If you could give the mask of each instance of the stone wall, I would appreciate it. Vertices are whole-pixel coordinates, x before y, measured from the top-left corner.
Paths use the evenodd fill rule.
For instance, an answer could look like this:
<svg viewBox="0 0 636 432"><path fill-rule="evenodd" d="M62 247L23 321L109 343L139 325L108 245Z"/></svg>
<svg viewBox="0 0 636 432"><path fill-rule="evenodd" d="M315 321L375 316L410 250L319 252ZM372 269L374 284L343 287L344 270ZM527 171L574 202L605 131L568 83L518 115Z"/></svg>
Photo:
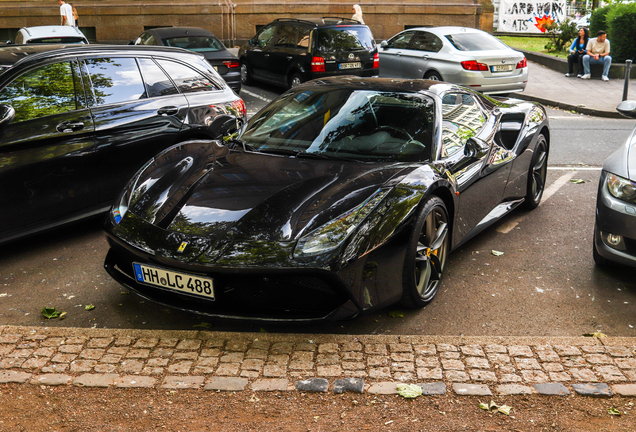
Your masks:
<svg viewBox="0 0 636 432"><path fill-rule="evenodd" d="M74 4L80 16L80 27L94 28L95 39L101 43L125 43L139 35L146 27L169 26L190 26L207 28L231 46L240 44L254 35L257 29L276 18L291 17L297 18L329 16L350 17L352 4L358 0L321 0L305 1L283 0L276 2L260 0L176 1L162 0L155 1L143 0L99 0L89 1L75 0ZM490 0L397 0L393 2L380 0L364 2L360 1L365 21L372 30L376 39L386 39L410 26L427 26L454 25L478 28L492 32L494 8ZM27 26L60 24L59 7L56 0L28 0L16 1L0 0L0 29L16 29Z"/></svg>

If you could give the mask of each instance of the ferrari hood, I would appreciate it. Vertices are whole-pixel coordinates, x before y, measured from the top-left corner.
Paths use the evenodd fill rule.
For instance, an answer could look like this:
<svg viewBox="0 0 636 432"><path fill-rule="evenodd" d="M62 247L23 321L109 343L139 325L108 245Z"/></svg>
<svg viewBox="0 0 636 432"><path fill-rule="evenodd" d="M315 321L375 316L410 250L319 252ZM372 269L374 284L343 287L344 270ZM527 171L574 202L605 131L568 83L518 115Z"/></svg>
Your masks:
<svg viewBox="0 0 636 432"><path fill-rule="evenodd" d="M405 175L413 169L402 164L374 164L297 158L255 153L232 152L204 166L191 158L173 165L174 169L164 174L146 190L143 196L131 209L133 213L151 223L170 231L217 238L228 236L235 240L276 241L292 240L350 211L370 197L378 188L386 186L397 176Z"/></svg>

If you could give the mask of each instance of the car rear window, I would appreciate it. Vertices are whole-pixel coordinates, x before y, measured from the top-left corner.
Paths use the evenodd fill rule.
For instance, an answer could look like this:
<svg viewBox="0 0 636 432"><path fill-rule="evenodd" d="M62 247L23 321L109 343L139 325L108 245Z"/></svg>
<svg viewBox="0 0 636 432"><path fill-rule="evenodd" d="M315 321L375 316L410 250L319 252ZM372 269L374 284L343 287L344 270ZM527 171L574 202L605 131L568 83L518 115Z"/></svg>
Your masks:
<svg viewBox="0 0 636 432"><path fill-rule="evenodd" d="M335 28L326 28L318 30L316 41L316 50L320 53L328 53L360 50L365 49L370 51L374 49L376 45L371 32L369 28L365 26L343 26Z"/></svg>
<svg viewBox="0 0 636 432"><path fill-rule="evenodd" d="M31 39L26 42L28 44L85 44L86 42L84 38L78 37L49 37L45 38Z"/></svg>
<svg viewBox="0 0 636 432"><path fill-rule="evenodd" d="M497 39L485 33L479 33L471 32L469 33L460 33L445 35L445 36L457 50L464 51L480 51L495 50L508 49L508 47Z"/></svg>
<svg viewBox="0 0 636 432"><path fill-rule="evenodd" d="M224 48L223 44L218 40L214 38L206 36L185 36L181 37L175 37L162 39L165 46L176 47L187 49L196 52L211 52L222 51Z"/></svg>

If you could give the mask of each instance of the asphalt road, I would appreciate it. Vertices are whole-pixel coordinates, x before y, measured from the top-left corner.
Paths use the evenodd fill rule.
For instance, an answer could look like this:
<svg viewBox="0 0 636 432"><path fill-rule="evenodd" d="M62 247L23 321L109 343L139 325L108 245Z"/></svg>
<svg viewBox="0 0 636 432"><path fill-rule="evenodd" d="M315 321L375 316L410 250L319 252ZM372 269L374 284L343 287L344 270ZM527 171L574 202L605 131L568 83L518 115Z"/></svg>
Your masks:
<svg viewBox="0 0 636 432"><path fill-rule="evenodd" d="M101 230L101 219L97 218L46 234L0 247L0 324L24 325L154 329L179 329L368 334L411 334L524 336L574 336L598 331L615 336L636 336L636 286L630 270L606 270L595 267L592 258L592 234L596 193L602 161L625 140L635 122L627 120L598 119L550 109L552 146L549 162L548 185L542 204L532 212L516 211L450 255L447 271L439 294L424 310L409 311L394 307L350 321L307 326L240 324L195 316L144 301L111 280L102 267L107 245ZM240 95L245 99L249 113L253 114L282 90L264 87L247 87ZM67 312L65 320L44 320L39 313L44 306ZM502 256L493 256L492 250L504 252ZM582 179L585 183L572 183L571 179Z"/></svg>

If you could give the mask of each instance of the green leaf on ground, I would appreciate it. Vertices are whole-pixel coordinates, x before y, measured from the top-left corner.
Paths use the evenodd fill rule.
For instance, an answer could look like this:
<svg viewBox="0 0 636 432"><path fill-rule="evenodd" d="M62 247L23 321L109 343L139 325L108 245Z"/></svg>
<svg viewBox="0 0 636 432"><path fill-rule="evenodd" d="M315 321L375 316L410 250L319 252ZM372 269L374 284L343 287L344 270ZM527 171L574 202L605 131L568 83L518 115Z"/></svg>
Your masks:
<svg viewBox="0 0 636 432"><path fill-rule="evenodd" d="M500 256L504 255L504 252L495 250L493 250L492 249L491 254L495 256Z"/></svg>
<svg viewBox="0 0 636 432"><path fill-rule="evenodd" d="M399 311L392 311L388 312L389 317L394 318L403 318L404 316L403 312Z"/></svg>
<svg viewBox="0 0 636 432"><path fill-rule="evenodd" d="M85 310L89 311L94 309L96 307L92 304L88 304L90 305L85 305Z"/></svg>
<svg viewBox="0 0 636 432"><path fill-rule="evenodd" d="M586 183L586 181L581 179L570 179L570 182L576 184L581 184Z"/></svg>
<svg viewBox="0 0 636 432"><path fill-rule="evenodd" d="M207 322L203 322L193 325L193 328L210 328L211 326L211 324Z"/></svg>
<svg viewBox="0 0 636 432"><path fill-rule="evenodd" d="M422 395L422 389L419 385L409 384L397 383L398 394L405 398L415 398Z"/></svg>
<svg viewBox="0 0 636 432"><path fill-rule="evenodd" d="M41 311L41 313L45 319L54 319L60 317L61 313L61 312L57 311L55 307L43 307Z"/></svg>
<svg viewBox="0 0 636 432"><path fill-rule="evenodd" d="M620 416L622 413L617 409L613 407L607 409L608 414L611 415Z"/></svg>
<svg viewBox="0 0 636 432"><path fill-rule="evenodd" d="M511 412L512 407L505 405L503 405L498 407L498 412L499 412L506 415L510 415L510 410Z"/></svg>
<svg viewBox="0 0 636 432"><path fill-rule="evenodd" d="M586 333L581 336L588 337L590 337L603 338L608 336L600 332L596 332L594 333Z"/></svg>

